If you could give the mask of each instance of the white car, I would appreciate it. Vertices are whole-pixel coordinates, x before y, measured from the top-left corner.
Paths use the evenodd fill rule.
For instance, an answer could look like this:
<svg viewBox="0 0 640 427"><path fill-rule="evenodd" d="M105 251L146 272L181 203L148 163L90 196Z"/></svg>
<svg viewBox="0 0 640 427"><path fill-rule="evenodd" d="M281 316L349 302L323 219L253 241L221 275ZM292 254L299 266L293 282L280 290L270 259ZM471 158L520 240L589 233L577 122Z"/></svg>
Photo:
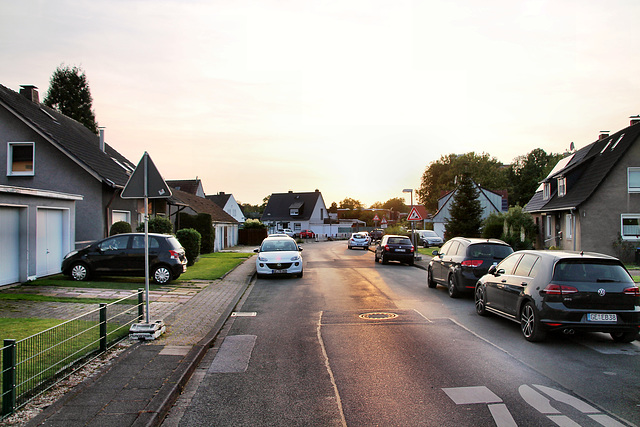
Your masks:
<svg viewBox="0 0 640 427"><path fill-rule="evenodd" d="M254 250L258 255L256 262L256 269L258 278L268 275L294 275L298 277L303 277L303 260L301 254L302 249L292 238L285 235L271 235L262 241L260 248Z"/></svg>
<svg viewBox="0 0 640 427"><path fill-rule="evenodd" d="M361 247L368 250L370 244L370 240L368 234L364 232L356 232L358 233L353 233L348 241L348 249L351 249L355 247Z"/></svg>
<svg viewBox="0 0 640 427"><path fill-rule="evenodd" d="M283 229L282 232L288 236L290 237L294 237L294 233L293 230L289 229Z"/></svg>

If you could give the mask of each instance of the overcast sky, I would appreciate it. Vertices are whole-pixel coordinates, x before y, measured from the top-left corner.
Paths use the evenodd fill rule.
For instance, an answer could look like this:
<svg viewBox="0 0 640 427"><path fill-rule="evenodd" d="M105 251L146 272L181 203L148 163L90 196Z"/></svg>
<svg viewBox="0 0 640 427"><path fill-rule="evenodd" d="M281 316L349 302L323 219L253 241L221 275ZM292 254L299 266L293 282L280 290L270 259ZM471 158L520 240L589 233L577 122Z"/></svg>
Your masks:
<svg viewBox="0 0 640 427"><path fill-rule="evenodd" d="M595 140L602 129L614 132L629 125L629 116L640 114L640 56L636 53L640 36L640 0L322 0L199 0L82 0L3 0L0 4L0 83L18 92L21 84L35 84L44 100L52 73L61 64L81 67L87 74L98 124L106 128L106 141L136 165L146 150L165 179L201 179L206 193L231 192L239 202L256 204L273 192L320 190L327 205L351 196L367 205L395 197L410 197L401 190L419 187L423 171L432 162L449 153L485 152L505 163L538 147L550 152L564 152L573 141L578 149Z"/></svg>

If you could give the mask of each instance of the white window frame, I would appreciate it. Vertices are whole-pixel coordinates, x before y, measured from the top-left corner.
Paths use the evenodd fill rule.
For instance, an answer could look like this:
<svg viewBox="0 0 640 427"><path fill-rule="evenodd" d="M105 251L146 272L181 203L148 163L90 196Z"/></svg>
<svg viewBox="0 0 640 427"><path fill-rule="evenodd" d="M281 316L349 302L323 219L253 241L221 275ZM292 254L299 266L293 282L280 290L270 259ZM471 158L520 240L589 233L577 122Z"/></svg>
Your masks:
<svg viewBox="0 0 640 427"><path fill-rule="evenodd" d="M557 179L558 193L558 197L563 197L565 196L567 192L566 185L566 177L561 177Z"/></svg>
<svg viewBox="0 0 640 427"><path fill-rule="evenodd" d="M120 221L124 221L129 223L130 225L131 223L131 213L130 211L118 210L112 210L112 222L111 220L112 225L116 222ZM121 219L120 216L124 216L125 219Z"/></svg>
<svg viewBox="0 0 640 427"><path fill-rule="evenodd" d="M635 241L640 240L640 225L640 214L621 214L620 233L623 240L633 240ZM624 223L625 219L634 219L638 222L637 229L638 234L625 234L625 225ZM627 224L627 231L634 225Z"/></svg>
<svg viewBox="0 0 640 427"><path fill-rule="evenodd" d="M573 214L566 214L565 219L566 232L565 235L567 239L572 239L573 237L573 223L574 217L573 219Z"/></svg>
<svg viewBox="0 0 640 427"><path fill-rule="evenodd" d="M299 214L299 209L297 208L290 208L290 216L298 216Z"/></svg>
<svg viewBox="0 0 640 427"><path fill-rule="evenodd" d="M543 200L548 200L550 197L550 183L548 182L544 182L543 185Z"/></svg>
<svg viewBox="0 0 640 427"><path fill-rule="evenodd" d="M8 142L7 147L7 176L35 176L35 142ZM31 146L32 150L32 171L13 171L13 148L18 146Z"/></svg>
<svg viewBox="0 0 640 427"><path fill-rule="evenodd" d="M627 177L628 189L628 193L640 193L640 167L628 167ZM632 175L636 176L634 180L639 182L632 184Z"/></svg>

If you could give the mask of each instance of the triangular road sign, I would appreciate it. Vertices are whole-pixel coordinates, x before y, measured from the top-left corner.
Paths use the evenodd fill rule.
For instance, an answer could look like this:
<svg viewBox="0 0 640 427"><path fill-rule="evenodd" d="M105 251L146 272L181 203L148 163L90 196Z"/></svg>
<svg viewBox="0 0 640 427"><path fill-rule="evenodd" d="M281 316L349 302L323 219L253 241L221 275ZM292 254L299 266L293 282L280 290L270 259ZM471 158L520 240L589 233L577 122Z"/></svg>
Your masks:
<svg viewBox="0 0 640 427"><path fill-rule="evenodd" d="M413 206L408 216L407 220L410 221L419 221L423 220L422 216L419 213L415 206Z"/></svg>
<svg viewBox="0 0 640 427"><path fill-rule="evenodd" d="M380 220L377 214L373 217L373 221L378 221Z"/></svg>
<svg viewBox="0 0 640 427"><path fill-rule="evenodd" d="M125 199L130 198L167 198L172 195L171 191L166 183L161 176L147 152L145 152L132 175L131 175L120 196Z"/></svg>

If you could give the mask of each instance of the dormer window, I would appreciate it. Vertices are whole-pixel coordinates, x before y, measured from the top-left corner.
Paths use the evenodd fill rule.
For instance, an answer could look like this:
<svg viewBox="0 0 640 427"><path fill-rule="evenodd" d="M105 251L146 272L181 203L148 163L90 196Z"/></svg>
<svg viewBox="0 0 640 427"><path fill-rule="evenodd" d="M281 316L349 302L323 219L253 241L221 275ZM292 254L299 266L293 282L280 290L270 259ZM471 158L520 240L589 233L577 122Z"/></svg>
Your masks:
<svg viewBox="0 0 640 427"><path fill-rule="evenodd" d="M545 182L544 184L543 182L543 198L544 200L548 200L550 197L550 184L549 182Z"/></svg>
<svg viewBox="0 0 640 427"><path fill-rule="evenodd" d="M9 142L7 152L7 176L34 176L34 170L35 144L32 142Z"/></svg>
<svg viewBox="0 0 640 427"><path fill-rule="evenodd" d="M566 195L566 190L567 192L566 185L566 177L561 177L557 179L558 189L558 197L562 197Z"/></svg>
<svg viewBox="0 0 640 427"><path fill-rule="evenodd" d="M290 216L298 216L299 214L299 209L297 208L290 208Z"/></svg>
<svg viewBox="0 0 640 427"><path fill-rule="evenodd" d="M293 217L298 216L300 216L302 213L303 202L295 202L289 206L289 215Z"/></svg>

